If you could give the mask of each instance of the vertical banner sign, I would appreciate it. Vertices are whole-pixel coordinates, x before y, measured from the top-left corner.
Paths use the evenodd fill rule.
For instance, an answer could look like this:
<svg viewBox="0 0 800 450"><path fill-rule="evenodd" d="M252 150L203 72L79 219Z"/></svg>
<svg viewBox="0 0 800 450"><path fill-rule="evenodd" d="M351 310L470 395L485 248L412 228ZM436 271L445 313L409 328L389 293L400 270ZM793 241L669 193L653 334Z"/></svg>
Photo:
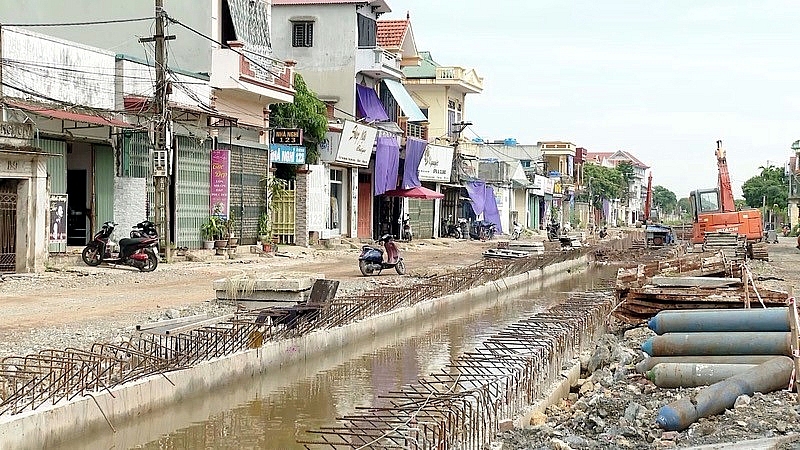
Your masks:
<svg viewBox="0 0 800 450"><path fill-rule="evenodd" d="M229 213L230 171L230 150L224 149L219 149L211 152L210 194L210 214L219 216L228 217Z"/></svg>
<svg viewBox="0 0 800 450"><path fill-rule="evenodd" d="M49 201L50 221L48 230L49 238L51 244L66 244L67 238L67 219L66 215L67 209L67 194L52 194Z"/></svg>

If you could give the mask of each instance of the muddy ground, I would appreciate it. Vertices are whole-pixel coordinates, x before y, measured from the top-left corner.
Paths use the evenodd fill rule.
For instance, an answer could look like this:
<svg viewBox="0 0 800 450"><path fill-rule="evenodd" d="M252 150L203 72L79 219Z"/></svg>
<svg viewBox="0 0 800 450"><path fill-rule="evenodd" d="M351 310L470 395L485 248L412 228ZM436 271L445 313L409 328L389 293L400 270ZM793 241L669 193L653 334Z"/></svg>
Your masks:
<svg viewBox="0 0 800 450"><path fill-rule="evenodd" d="M720 415L701 419L682 432L665 432L657 426L655 420L660 408L699 389L660 389L635 371L634 365L646 356L640 349L641 343L655 334L644 326L635 327L612 322L611 332L598 341L595 349L581 357L582 372L581 379L567 398L548 408L545 413L534 417L529 428L508 431L499 436L495 448L512 449L622 449L691 447L752 449L763 448L800 449L800 404L796 393L785 391L740 397L735 407ZM800 286L800 250L794 248L795 238L781 238L778 244L770 244L770 262L752 261L748 264L755 278L767 279L761 283L770 287L790 291Z"/></svg>
<svg viewBox="0 0 800 450"><path fill-rule="evenodd" d="M406 262L407 274L401 277L392 270L383 272L380 276L365 278L359 272L357 261L360 248L357 244L339 246L335 249L318 249L281 246L279 256L250 253L249 247L240 247L234 259L212 255L212 251L199 251L189 254L190 261L163 263L152 273L141 273L130 268L88 267L74 257L69 262L53 266L46 273L6 275L0 276L0 309L4 317L0 324L0 356L21 355L49 348L86 348L95 342L119 342L131 333L136 325L161 319L201 314L221 315L235 310L235 304L216 301L211 281L242 274L254 277L294 276L299 273L323 274L326 278L340 280L339 296L375 289L385 285L411 285L427 277L462 267L480 260L485 249L497 245L496 240L490 243L449 239L434 239L399 244Z"/></svg>

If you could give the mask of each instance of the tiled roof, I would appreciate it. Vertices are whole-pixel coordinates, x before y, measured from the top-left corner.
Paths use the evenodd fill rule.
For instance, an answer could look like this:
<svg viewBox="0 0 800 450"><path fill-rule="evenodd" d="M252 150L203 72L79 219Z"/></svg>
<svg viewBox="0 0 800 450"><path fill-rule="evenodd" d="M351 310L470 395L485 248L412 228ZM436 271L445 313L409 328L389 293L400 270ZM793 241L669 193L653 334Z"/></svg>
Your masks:
<svg viewBox="0 0 800 450"><path fill-rule="evenodd" d="M633 165L647 170L649 167L627 151L620 150L615 152L589 152L588 151L586 161L593 161L601 164L606 160L619 162L624 161L629 161ZM613 166L617 166L615 162Z"/></svg>
<svg viewBox="0 0 800 450"><path fill-rule="evenodd" d="M434 61L429 51L420 51L419 55L421 59L419 66L409 66L402 69L406 78L417 79L436 79L436 68L440 65Z"/></svg>
<svg viewBox="0 0 800 450"><path fill-rule="evenodd" d="M407 30L408 28L409 20L377 20L377 42L380 47L388 49L401 47Z"/></svg>

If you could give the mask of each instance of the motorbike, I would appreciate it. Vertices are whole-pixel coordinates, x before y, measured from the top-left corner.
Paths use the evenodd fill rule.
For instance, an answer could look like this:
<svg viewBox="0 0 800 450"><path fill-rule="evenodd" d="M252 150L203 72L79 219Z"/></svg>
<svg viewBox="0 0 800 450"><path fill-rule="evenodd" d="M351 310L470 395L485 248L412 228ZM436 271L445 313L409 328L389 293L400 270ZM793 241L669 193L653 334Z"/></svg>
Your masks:
<svg viewBox="0 0 800 450"><path fill-rule="evenodd" d="M784 237L788 237L791 233L791 229L789 225L788 224L784 224L782 228L782 233Z"/></svg>
<svg viewBox="0 0 800 450"><path fill-rule="evenodd" d="M522 230L522 226L515 220L513 224L511 235L511 239L513 240L517 240L520 238Z"/></svg>
<svg viewBox="0 0 800 450"><path fill-rule="evenodd" d="M558 240L561 233L560 230L560 224L557 222L551 222L546 226L548 240L553 241Z"/></svg>
<svg viewBox="0 0 800 450"><path fill-rule="evenodd" d="M399 275L405 275L405 267L403 259L392 235L386 233L376 241L377 246L369 245L362 246L362 250L359 258L359 268L363 276L379 275L382 270L394 268Z"/></svg>
<svg viewBox="0 0 800 450"><path fill-rule="evenodd" d="M88 266L98 266L103 263L130 266L138 269L143 272L152 272L158 266L158 257L154 249L158 244L157 231L155 236L124 238L119 241L119 253L111 251L113 246L109 241L111 235L118 224L110 221L104 223L100 230L94 235L93 240L82 250L82 259Z"/></svg>
<svg viewBox="0 0 800 450"><path fill-rule="evenodd" d="M457 239L461 239L463 235L461 229L461 221L466 219L460 219L458 224L452 223L452 216L448 216L444 223L444 235L447 237L451 237Z"/></svg>
<svg viewBox="0 0 800 450"><path fill-rule="evenodd" d="M403 240L411 242L413 238L413 232L410 223L410 219L407 217L403 219L402 224L402 236Z"/></svg>
<svg viewBox="0 0 800 450"><path fill-rule="evenodd" d="M488 221L482 220L473 222L469 234L471 239L480 240L490 240L493 238L496 231L496 225Z"/></svg>

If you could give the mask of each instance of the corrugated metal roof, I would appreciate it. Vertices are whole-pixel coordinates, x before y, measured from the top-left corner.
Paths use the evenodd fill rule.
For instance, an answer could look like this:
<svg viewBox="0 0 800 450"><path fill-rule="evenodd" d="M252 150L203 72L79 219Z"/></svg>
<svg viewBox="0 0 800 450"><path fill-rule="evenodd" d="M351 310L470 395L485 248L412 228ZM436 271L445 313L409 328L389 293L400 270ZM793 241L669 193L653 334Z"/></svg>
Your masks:
<svg viewBox="0 0 800 450"><path fill-rule="evenodd" d="M49 108L46 106L32 104L19 101L5 100L6 104L16 107L47 117L77 122L88 123L105 126L110 126L126 128L134 128L135 125L117 119L104 117L98 113L80 112Z"/></svg>

